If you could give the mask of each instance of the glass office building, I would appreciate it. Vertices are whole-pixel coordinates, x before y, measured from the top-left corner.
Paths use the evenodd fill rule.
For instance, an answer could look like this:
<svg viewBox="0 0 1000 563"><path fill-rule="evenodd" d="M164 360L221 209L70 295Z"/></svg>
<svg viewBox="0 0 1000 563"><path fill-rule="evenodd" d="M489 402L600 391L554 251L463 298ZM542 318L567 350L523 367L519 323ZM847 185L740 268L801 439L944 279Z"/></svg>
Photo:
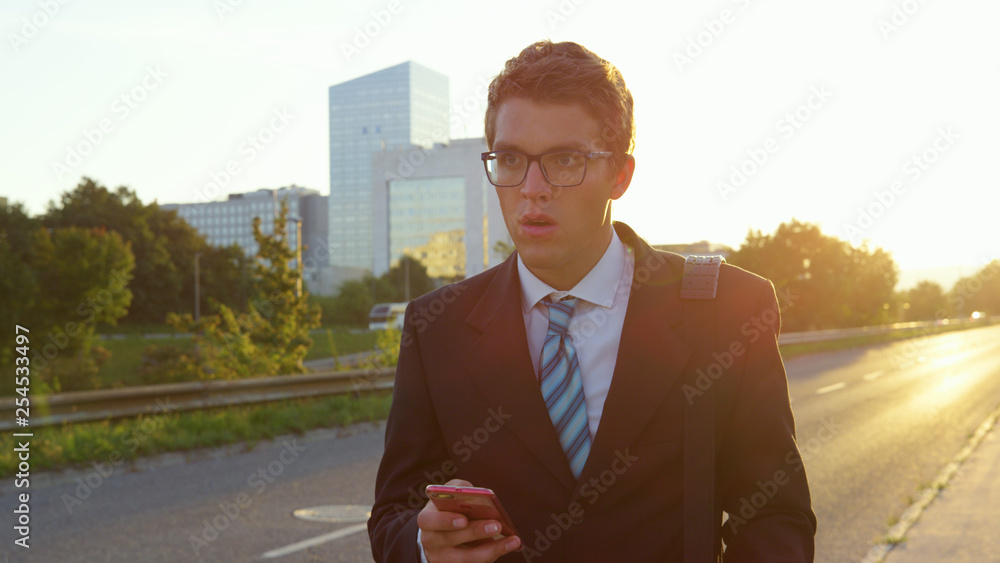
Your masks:
<svg viewBox="0 0 1000 563"><path fill-rule="evenodd" d="M460 176L402 179L389 181L389 241L390 263L394 263L405 254L418 259L426 266L430 277L452 278L465 276L465 198L466 194L465 177Z"/></svg>
<svg viewBox="0 0 1000 563"><path fill-rule="evenodd" d="M286 227L286 239L290 249L295 251L298 246L296 219L301 220L304 272L305 281L312 287L319 281L319 268L326 265L324 247L328 238L327 229L327 197L320 195L318 191L294 186L275 189L260 189L253 192L229 194L227 200L201 203L180 203L159 205L163 210L175 210L179 216L206 238L208 243L215 246L227 246L235 244L241 247L248 256L256 255L259 247L254 239L252 226L254 218L260 217L262 234L269 235L274 233L274 219L279 215L281 202L285 202L288 208L288 223Z"/></svg>
<svg viewBox="0 0 1000 563"><path fill-rule="evenodd" d="M447 77L414 62L407 62L330 87L329 92L330 120L330 155L329 234L330 265L373 269L374 254L373 243L372 158L380 152L414 146L431 147L436 143L447 143L449 130L449 86Z"/></svg>
<svg viewBox="0 0 1000 563"><path fill-rule="evenodd" d="M380 152L373 158L371 187L374 223L373 239L374 257L373 273L377 276L387 272L404 254L418 259L426 266L430 277L459 278L475 275L505 259L492 249L497 242L510 243L496 192L488 182L480 156L486 149L485 138L454 139L448 145L437 145L430 149L410 148Z"/></svg>

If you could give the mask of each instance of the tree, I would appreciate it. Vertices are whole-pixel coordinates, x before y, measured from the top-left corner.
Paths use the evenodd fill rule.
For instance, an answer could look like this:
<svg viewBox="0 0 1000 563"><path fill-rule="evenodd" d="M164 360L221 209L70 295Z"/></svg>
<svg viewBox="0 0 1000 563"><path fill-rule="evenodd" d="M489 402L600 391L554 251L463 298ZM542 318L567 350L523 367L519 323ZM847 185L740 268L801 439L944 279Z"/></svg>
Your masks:
<svg viewBox="0 0 1000 563"><path fill-rule="evenodd" d="M105 228L118 233L130 244L136 259L136 268L132 288L135 297L125 322L134 323L161 323L168 313L192 311L194 296L194 255L201 252L202 297L206 305L209 296L241 312L247 296L245 276L247 260L242 251L229 250L221 251L209 245L205 238L172 210L164 210L155 203L144 205L134 191L122 186L112 191L88 178L84 178L74 189L63 194L58 204L51 203L43 219L45 226L56 228L64 227Z"/></svg>
<svg viewBox="0 0 1000 563"><path fill-rule="evenodd" d="M215 312L195 321L191 314L170 314L167 322L182 332L192 332L196 351L191 353L154 346L146 349L142 378L150 382L174 379L226 379L304 372L302 360L312 343L308 330L319 326L319 307L309 304L307 292L297 293L299 274L291 265L294 254L289 247L286 229L287 207L283 202L279 215L274 221L273 235L266 235L261 231L259 217L253 224L254 236L259 249L254 261L251 297L244 313L236 313L229 307L216 301L211 302Z"/></svg>
<svg viewBox="0 0 1000 563"><path fill-rule="evenodd" d="M770 279L779 291L791 294L791 305L783 313L783 330L794 331L857 326L887 322L892 314L893 291L898 275L898 270L890 255L881 249L869 250L867 246L853 247L846 242L823 234L818 226L793 220L789 223L781 223L773 236L750 230L744 244L727 258L729 262Z"/></svg>
<svg viewBox="0 0 1000 563"><path fill-rule="evenodd" d="M1000 315L1000 259L995 259L986 265L971 276L964 277L957 281L948 295L948 300L956 314L965 316L977 311L993 315Z"/></svg>
<svg viewBox="0 0 1000 563"><path fill-rule="evenodd" d="M200 311L209 311L209 302L213 300L228 307L236 312L245 312L251 289L251 281L249 273L252 267L252 258L247 256L243 248L235 244L226 247L212 246L205 243L199 260L200 270ZM182 300L181 310L188 311L187 304L193 304L193 257L192 259L191 283L186 283L181 293Z"/></svg>
<svg viewBox="0 0 1000 563"><path fill-rule="evenodd" d="M386 293L376 293L376 302L402 302L411 300L435 289L436 285L433 279L428 275L426 267L418 259L408 255L404 256L382 276L386 284L376 286ZM407 283L410 287L407 292Z"/></svg>
<svg viewBox="0 0 1000 563"><path fill-rule="evenodd" d="M370 284L362 280L351 280L343 282L334 298L333 306L334 316L329 321L333 324L368 327L368 314L375 303L373 298Z"/></svg>
<svg viewBox="0 0 1000 563"><path fill-rule="evenodd" d="M20 203L16 203L0 209L0 320L1 326L8 327L27 318L25 313L30 310L39 294L36 274L31 266L32 247L35 234L41 225L40 221L29 217ZM4 359L9 351L0 347L0 360Z"/></svg>
<svg viewBox="0 0 1000 563"><path fill-rule="evenodd" d="M903 321L909 321L935 320L947 316L948 302L944 290L940 284L925 280L919 282L916 286L904 292L902 296L904 301L903 310Z"/></svg>
<svg viewBox="0 0 1000 563"><path fill-rule="evenodd" d="M160 323L167 312L176 308L181 282L180 275L173 263L166 247L166 237L156 235L149 226L151 210L141 203L134 191L121 187L112 192L89 178L84 178L73 190L62 194L58 205L50 202L47 212L42 219L45 226L53 228L73 227L102 228L119 233L124 240L129 242L136 261L132 290L136 298L126 320L135 323Z"/></svg>
<svg viewBox="0 0 1000 563"><path fill-rule="evenodd" d="M148 206L149 213L147 219L151 231L165 241L165 247L180 278L180 284L175 304L159 316L157 322L161 322L168 312L187 312L192 310L194 299L194 256L199 253L200 287L200 309L207 312L209 299L214 299L238 312L243 312L249 296L249 282L250 258L238 244L222 247L210 245L204 236L191 226L173 210L164 210L154 203Z"/></svg>
<svg viewBox="0 0 1000 563"><path fill-rule="evenodd" d="M345 281L340 287L332 303L333 318L327 319L330 323L362 327L368 327L368 316L371 309L377 303L406 302L407 265L409 269L409 295L411 300L435 289L437 285L436 280L428 275L426 267L415 257L405 256L385 274L377 278L369 274L358 280Z"/></svg>
<svg viewBox="0 0 1000 563"><path fill-rule="evenodd" d="M279 214L274 220L273 235L264 235L260 228L261 221L259 217L254 218L253 231L259 249L254 267L254 298L249 308L268 320L256 326L253 336L254 342L272 356L281 373L303 372L302 360L312 343L308 332L320 324L319 309L308 302L306 289L302 288L299 293L300 275L298 269L290 266L296 254L289 248L287 232L288 210L286 203L282 201Z"/></svg>
<svg viewBox="0 0 1000 563"><path fill-rule="evenodd" d="M31 305L29 317L37 337L31 364L36 374L55 391L66 391L93 388L100 365L108 356L107 350L93 345L94 329L100 323L113 325L126 314L132 298L129 283L135 264L134 257L128 246L117 233L96 229L69 228L49 230L44 228L36 231L32 246L31 267L34 272L39 293Z"/></svg>
<svg viewBox="0 0 1000 563"><path fill-rule="evenodd" d="M897 313L894 309L896 302L894 295L894 289L898 281L899 271L890 254L880 248L869 250L866 244L859 247L849 247L849 257L848 276L841 282L850 304L850 310L843 326L868 326L892 323L897 317Z"/></svg>

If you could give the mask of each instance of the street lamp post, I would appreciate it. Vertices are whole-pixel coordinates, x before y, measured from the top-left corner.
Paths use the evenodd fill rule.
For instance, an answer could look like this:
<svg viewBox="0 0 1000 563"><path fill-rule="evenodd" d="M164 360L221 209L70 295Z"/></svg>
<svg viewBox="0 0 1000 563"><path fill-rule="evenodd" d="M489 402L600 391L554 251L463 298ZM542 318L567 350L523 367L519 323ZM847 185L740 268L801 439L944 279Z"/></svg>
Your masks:
<svg viewBox="0 0 1000 563"><path fill-rule="evenodd" d="M201 252L196 252L194 255L194 319L196 323L200 317L200 260Z"/></svg>
<svg viewBox="0 0 1000 563"><path fill-rule="evenodd" d="M301 217L296 216L289 219L296 223L296 267L298 275L296 290L297 298L302 296L303 275L302 254L302 244L301 240L302 236L302 221Z"/></svg>

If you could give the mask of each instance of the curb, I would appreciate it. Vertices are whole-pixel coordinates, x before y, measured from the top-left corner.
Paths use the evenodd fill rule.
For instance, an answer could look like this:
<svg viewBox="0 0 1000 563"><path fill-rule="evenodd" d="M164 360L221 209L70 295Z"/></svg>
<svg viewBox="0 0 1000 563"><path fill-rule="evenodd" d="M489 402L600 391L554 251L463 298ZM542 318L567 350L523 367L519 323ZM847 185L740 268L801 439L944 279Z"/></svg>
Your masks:
<svg viewBox="0 0 1000 563"><path fill-rule="evenodd" d="M977 429L964 448L944 467L930 486L922 491L920 497L903 512L898 522L890 528L882 538L883 543L873 546L861 561L863 563L882 563L895 546L904 539L907 533L918 521L926 509L937 497L940 491L946 487L961 466L975 450L987 434L992 430L1000 416L1000 406L998 406Z"/></svg>

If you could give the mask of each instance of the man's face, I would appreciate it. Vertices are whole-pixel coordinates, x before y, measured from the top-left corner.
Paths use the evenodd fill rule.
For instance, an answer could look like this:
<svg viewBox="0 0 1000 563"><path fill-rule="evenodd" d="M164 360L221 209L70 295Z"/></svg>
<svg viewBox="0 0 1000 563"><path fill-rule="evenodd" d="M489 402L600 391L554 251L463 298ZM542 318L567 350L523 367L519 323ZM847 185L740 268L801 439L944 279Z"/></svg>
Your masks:
<svg viewBox="0 0 1000 563"><path fill-rule="evenodd" d="M570 187L554 187L545 179L538 162L530 163L525 180L518 186L496 188L506 225L521 258L532 273L556 289L569 290L601 259L611 239L611 201L620 198L629 186L635 162L630 156L620 170L614 170L611 158L596 158L588 162L586 176L582 184ZM522 98L512 98L499 105L495 120L496 130L493 151L508 150L531 154L541 154L558 150L601 151L606 144L601 142L599 123L579 104L564 105L544 103Z"/></svg>

